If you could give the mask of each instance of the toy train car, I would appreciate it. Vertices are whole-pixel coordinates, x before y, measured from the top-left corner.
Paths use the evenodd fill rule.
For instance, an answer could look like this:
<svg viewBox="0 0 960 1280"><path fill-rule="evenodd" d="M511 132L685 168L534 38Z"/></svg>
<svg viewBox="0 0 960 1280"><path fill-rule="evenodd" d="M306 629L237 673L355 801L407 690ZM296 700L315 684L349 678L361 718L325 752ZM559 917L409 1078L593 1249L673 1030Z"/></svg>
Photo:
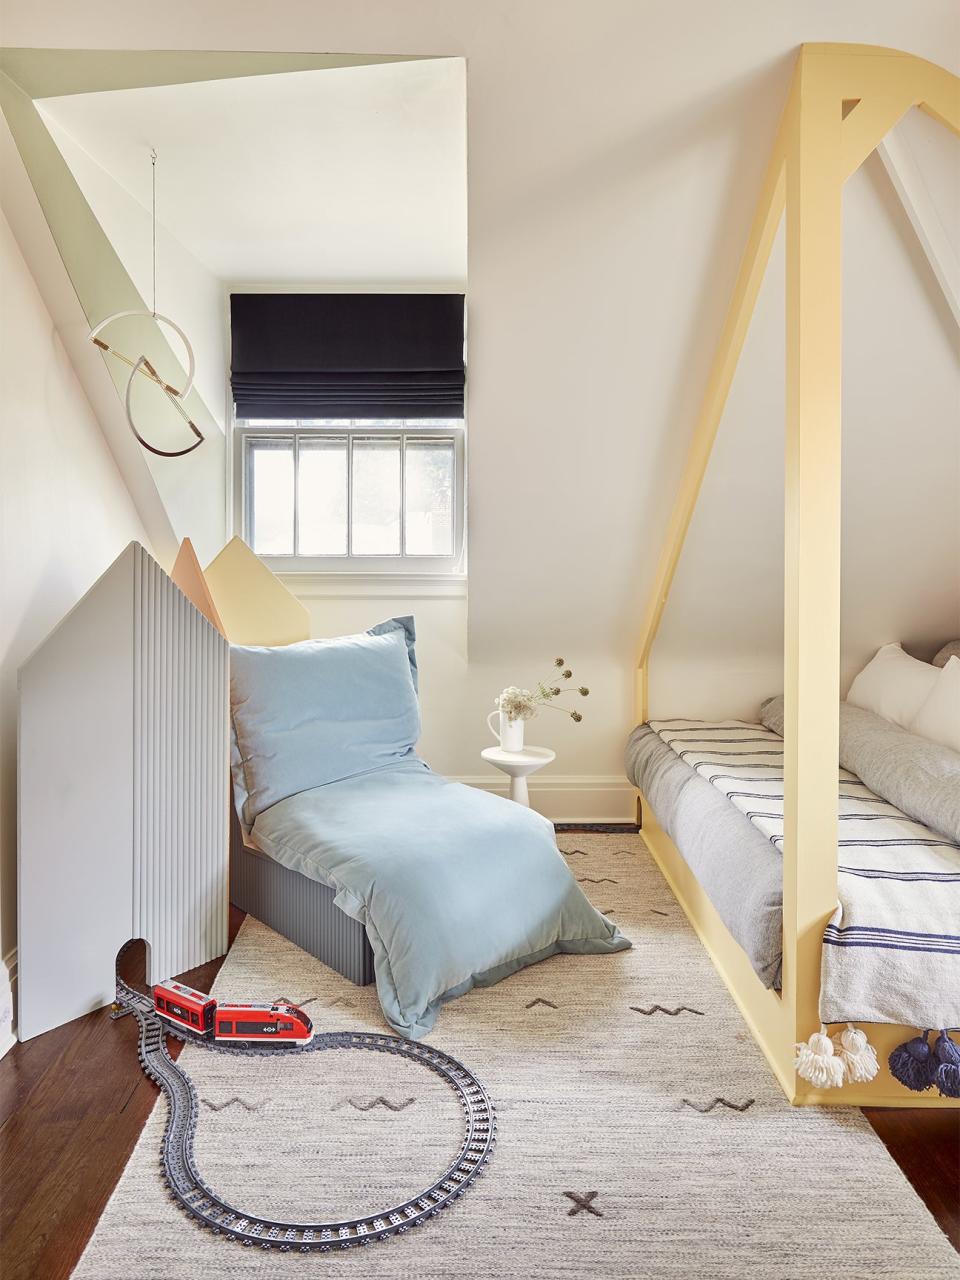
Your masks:
<svg viewBox="0 0 960 1280"><path fill-rule="evenodd" d="M153 987L154 1008L159 1017L180 1028L185 1028L197 1036L234 1044L277 1043L303 1045L309 1043L313 1036L313 1025L308 1016L295 1005L285 1002L267 1004L220 1002L215 998L173 980L168 980Z"/></svg>

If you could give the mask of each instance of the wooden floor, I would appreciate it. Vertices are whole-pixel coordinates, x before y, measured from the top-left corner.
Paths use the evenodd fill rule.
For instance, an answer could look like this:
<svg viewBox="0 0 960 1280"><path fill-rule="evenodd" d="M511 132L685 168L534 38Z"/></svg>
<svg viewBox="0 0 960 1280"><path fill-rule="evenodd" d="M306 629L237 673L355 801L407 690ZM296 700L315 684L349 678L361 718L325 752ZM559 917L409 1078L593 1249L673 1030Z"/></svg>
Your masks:
<svg viewBox="0 0 960 1280"><path fill-rule="evenodd" d="M901 1169L923 1200L955 1248L960 1252L960 1110L864 1109L864 1114Z"/></svg>
<svg viewBox="0 0 960 1280"><path fill-rule="evenodd" d="M66 1280L79 1258L121 1174L156 1099L158 1089L141 1074L136 1053L137 1024L131 1017L112 1022L106 1008L13 1048L0 1062L0 1274L4 1280ZM935 1112L928 1110L875 1110L864 1113L954 1245L960 1252L960 1112ZM190 984L207 991L223 960L215 960L182 976ZM135 983L143 981L143 953L133 948L124 958L124 976ZM244 916L232 908L231 942ZM182 1045L170 1038L170 1056L177 1057Z"/></svg>
<svg viewBox="0 0 960 1280"><path fill-rule="evenodd" d="M158 1095L158 1088L143 1075L137 1057L138 1025L130 1016L113 1022L107 1007L12 1048L0 1062L0 1276L5 1280L66 1280L74 1268L130 1156ZM120 969L127 980L141 985L144 980L144 951L142 943L126 952ZM222 964L222 957L182 975L188 984L207 991ZM231 944L244 916L231 907L230 932ZM171 1037L167 1041L171 1057L178 1057L183 1043Z"/></svg>

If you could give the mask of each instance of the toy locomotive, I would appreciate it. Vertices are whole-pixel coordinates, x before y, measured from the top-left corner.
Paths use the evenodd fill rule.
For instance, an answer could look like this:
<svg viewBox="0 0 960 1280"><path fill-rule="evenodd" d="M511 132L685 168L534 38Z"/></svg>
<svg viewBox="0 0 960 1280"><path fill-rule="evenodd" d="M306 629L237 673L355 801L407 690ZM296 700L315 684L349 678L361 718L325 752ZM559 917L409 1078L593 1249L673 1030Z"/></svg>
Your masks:
<svg viewBox="0 0 960 1280"><path fill-rule="evenodd" d="M158 1017L197 1036L242 1046L255 1043L276 1043L304 1045L310 1042L314 1035L311 1019L295 1005L285 1002L265 1004L221 1002L209 995L202 993L173 980L168 980L153 987L154 1008Z"/></svg>

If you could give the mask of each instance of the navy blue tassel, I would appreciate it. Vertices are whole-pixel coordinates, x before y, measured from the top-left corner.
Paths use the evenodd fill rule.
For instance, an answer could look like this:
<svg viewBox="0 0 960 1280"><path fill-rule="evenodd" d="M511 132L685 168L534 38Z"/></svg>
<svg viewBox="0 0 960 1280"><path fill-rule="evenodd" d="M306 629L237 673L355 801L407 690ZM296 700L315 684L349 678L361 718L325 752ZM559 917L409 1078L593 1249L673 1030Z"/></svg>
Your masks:
<svg viewBox="0 0 960 1280"><path fill-rule="evenodd" d="M933 1056L928 1042L929 1030L920 1035L894 1048L889 1056L888 1063L891 1074L902 1084L913 1091L922 1092L930 1088L933 1082L932 1076Z"/></svg>
<svg viewBox="0 0 960 1280"><path fill-rule="evenodd" d="M960 1098L960 1047L951 1040L946 1030L942 1030L938 1036L934 1048L931 1061L931 1081L938 1089L941 1096Z"/></svg>

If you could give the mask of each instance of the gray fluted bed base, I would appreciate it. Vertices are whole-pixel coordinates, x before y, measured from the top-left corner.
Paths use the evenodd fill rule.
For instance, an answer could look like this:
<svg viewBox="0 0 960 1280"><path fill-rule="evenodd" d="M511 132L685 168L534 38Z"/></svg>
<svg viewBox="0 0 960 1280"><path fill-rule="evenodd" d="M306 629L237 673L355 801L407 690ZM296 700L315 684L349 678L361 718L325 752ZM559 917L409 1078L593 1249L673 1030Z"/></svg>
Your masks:
<svg viewBox="0 0 960 1280"><path fill-rule="evenodd" d="M367 985L374 981L373 954L363 926L334 905L334 890L244 846L241 840L233 839L231 843L230 894L231 902L356 984Z"/></svg>

